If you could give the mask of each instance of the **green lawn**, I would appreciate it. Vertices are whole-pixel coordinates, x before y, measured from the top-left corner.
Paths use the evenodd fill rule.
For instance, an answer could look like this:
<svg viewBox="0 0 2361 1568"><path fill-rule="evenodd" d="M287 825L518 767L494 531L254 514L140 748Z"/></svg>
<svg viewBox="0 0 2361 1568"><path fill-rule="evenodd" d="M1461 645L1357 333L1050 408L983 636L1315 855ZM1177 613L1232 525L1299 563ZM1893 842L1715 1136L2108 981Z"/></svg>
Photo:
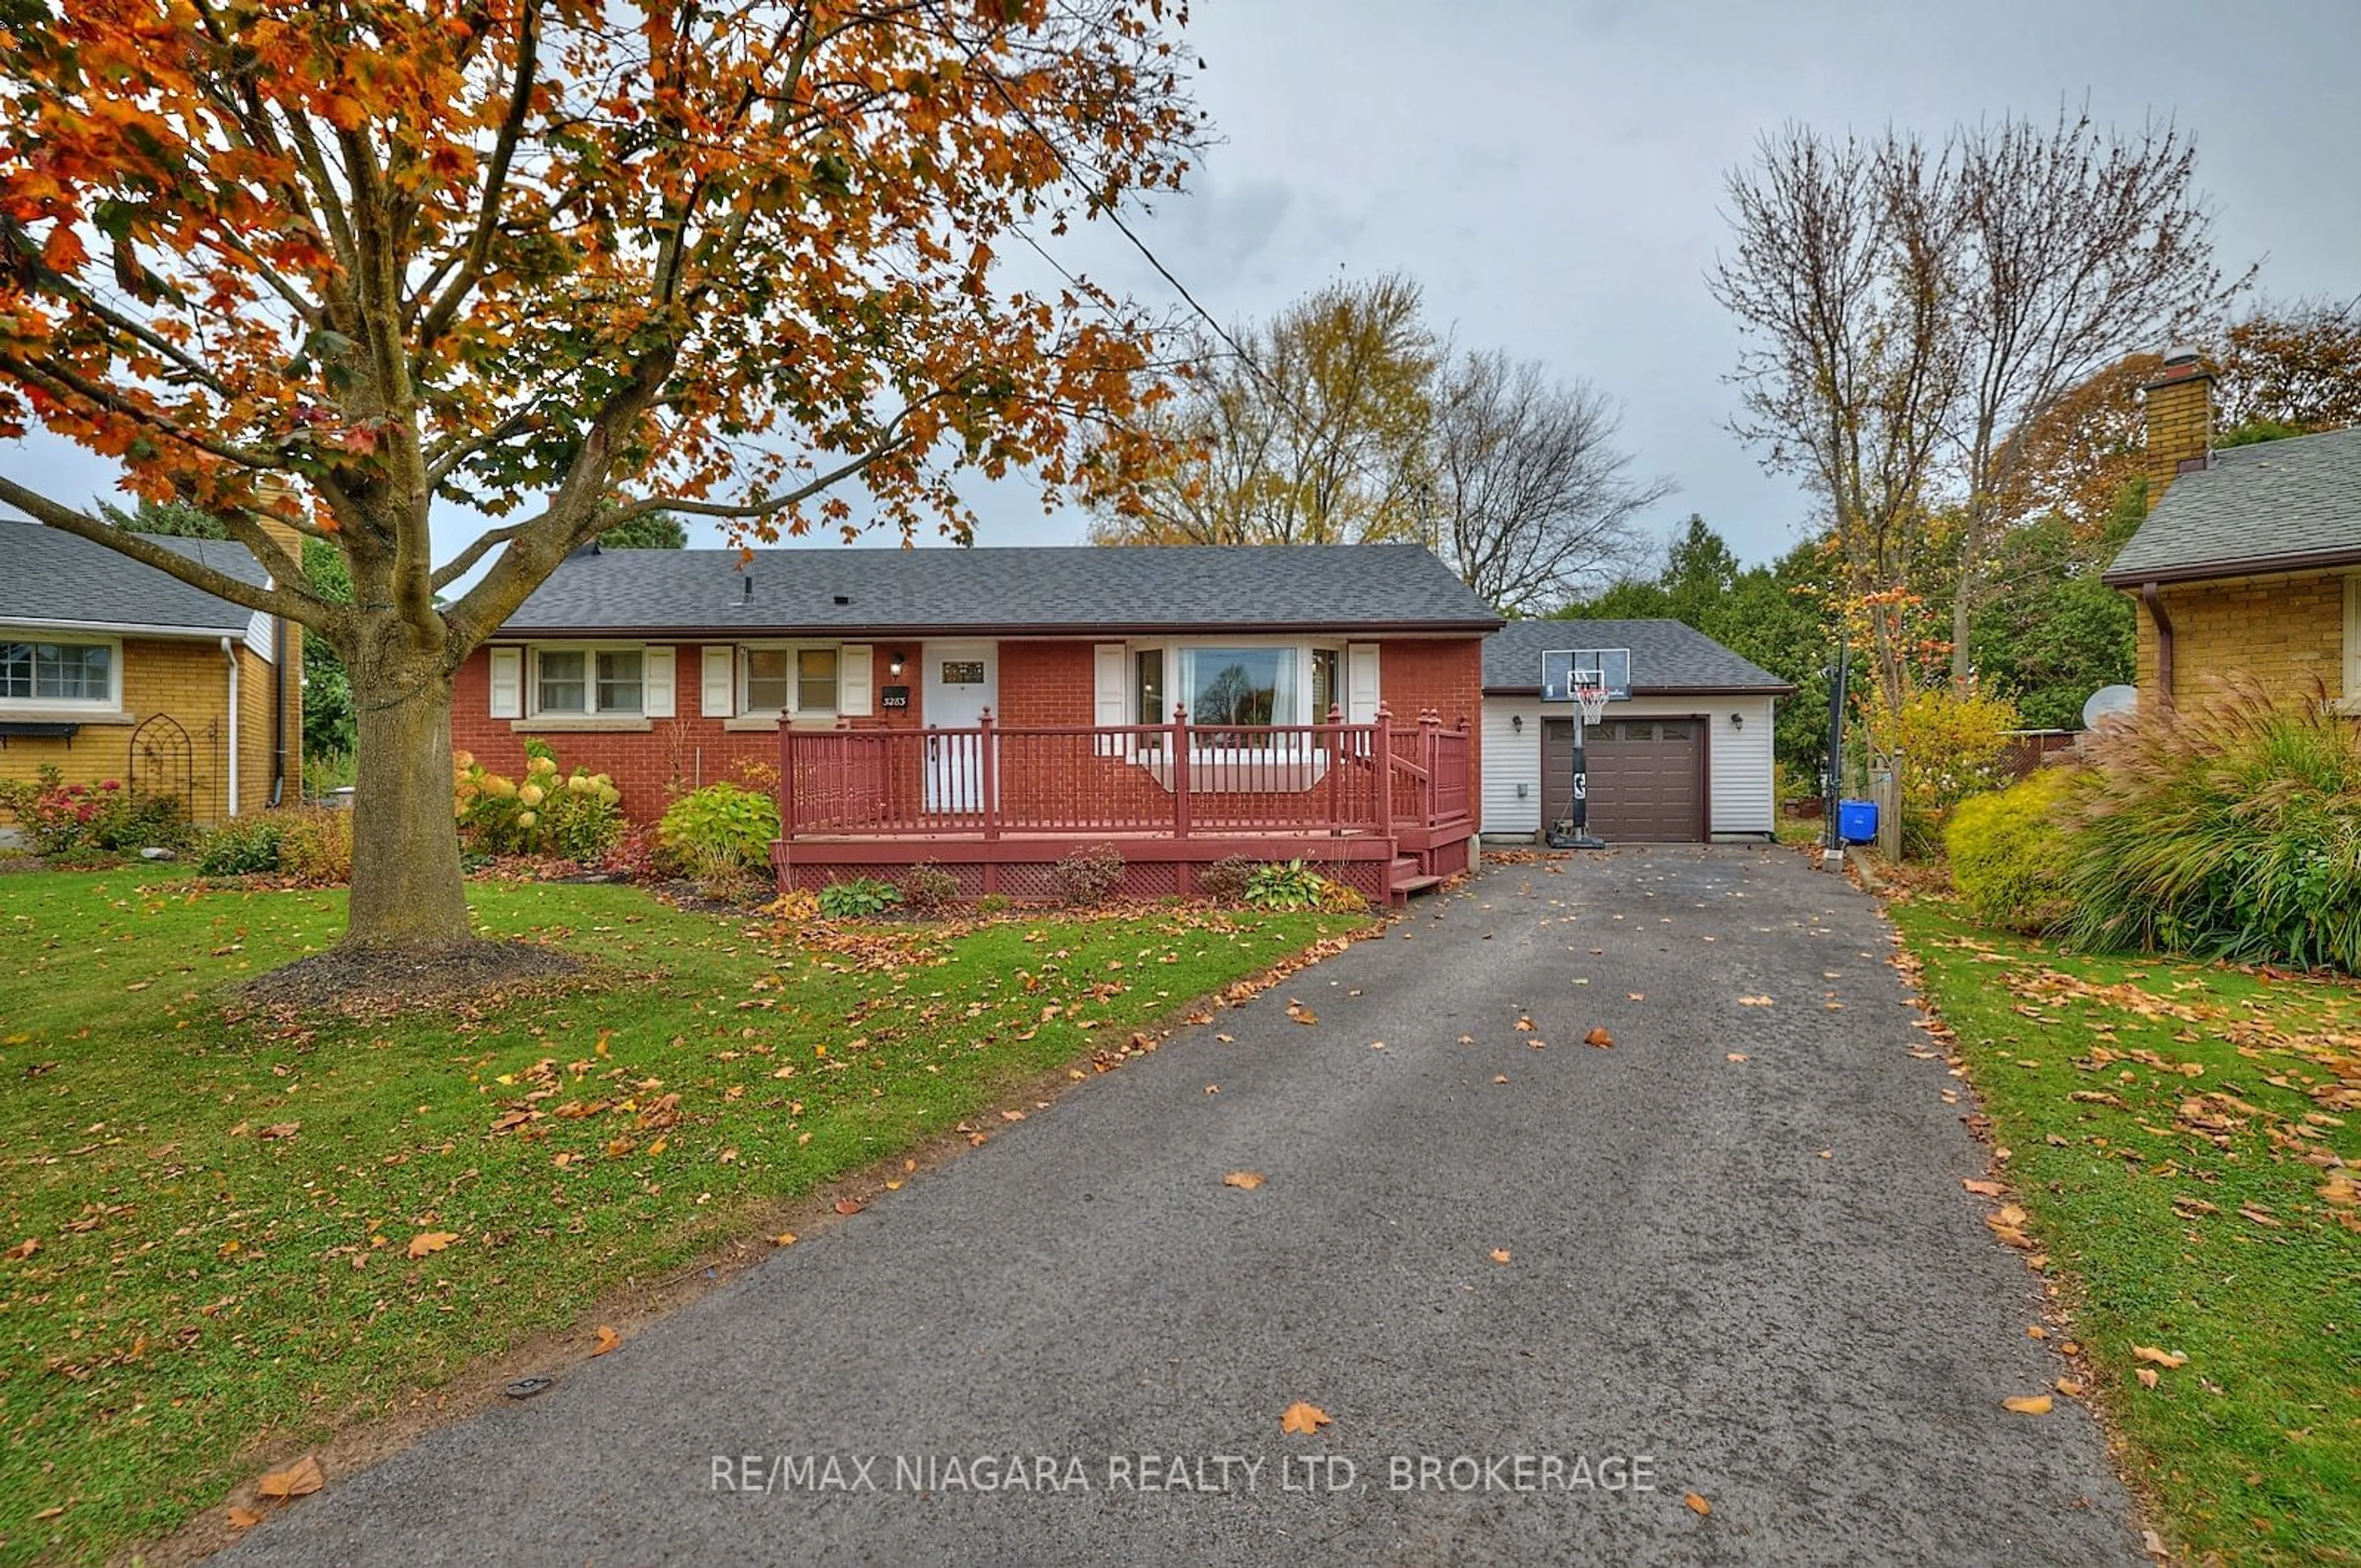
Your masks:
<svg viewBox="0 0 2361 1568"><path fill-rule="evenodd" d="M2331 1168L2333 1157L2361 1164L2361 987L2148 959L2090 959L1972 927L1944 904L1916 899L1892 908L1938 1014L1953 1028L2007 1160L2011 1190L2064 1279L2079 1338L2097 1372L2093 1393L2130 1446L2133 1472L2159 1507L2159 1529L2191 1561L2361 1563L2361 1215L2350 1174ZM2165 1368L2134 1357L2135 1345L2188 1356L2185 1365Z"/></svg>
<svg viewBox="0 0 2361 1568"><path fill-rule="evenodd" d="M805 945L770 922L678 913L628 887L478 884L474 902L488 932L546 938L611 967L603 986L486 1009L277 1025L224 1020L222 987L330 942L342 927L341 894L205 892L130 871L0 878L0 1559L95 1559L216 1505L231 1486L338 1425L379 1415L529 1332L574 1325L603 1292L661 1275L758 1223L763 1210L960 1124L1014 1084L1081 1056L1094 1030L1145 1024L1359 921L1339 916L1227 916L1178 907L1115 921L1014 920L948 938L917 932ZM415 1237L454 1238L412 1258Z"/></svg>

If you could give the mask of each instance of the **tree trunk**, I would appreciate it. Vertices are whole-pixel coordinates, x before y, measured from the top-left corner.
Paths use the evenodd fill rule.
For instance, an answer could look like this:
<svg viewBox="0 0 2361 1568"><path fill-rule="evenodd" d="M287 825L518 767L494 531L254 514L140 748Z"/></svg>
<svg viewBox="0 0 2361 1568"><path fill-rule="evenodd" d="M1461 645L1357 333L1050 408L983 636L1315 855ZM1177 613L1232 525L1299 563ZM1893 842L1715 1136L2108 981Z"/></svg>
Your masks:
<svg viewBox="0 0 2361 1568"><path fill-rule="evenodd" d="M429 660L359 661L350 669L357 731L357 777L352 883L346 947L446 949L473 941L455 828L450 720L453 697L452 679Z"/></svg>
<svg viewBox="0 0 2361 1568"><path fill-rule="evenodd" d="M1973 598L1979 584L1978 569L1971 552L1962 553L1952 608L1951 677L1955 694L1964 696L1969 689L1972 670L1971 642L1971 630L1974 609Z"/></svg>

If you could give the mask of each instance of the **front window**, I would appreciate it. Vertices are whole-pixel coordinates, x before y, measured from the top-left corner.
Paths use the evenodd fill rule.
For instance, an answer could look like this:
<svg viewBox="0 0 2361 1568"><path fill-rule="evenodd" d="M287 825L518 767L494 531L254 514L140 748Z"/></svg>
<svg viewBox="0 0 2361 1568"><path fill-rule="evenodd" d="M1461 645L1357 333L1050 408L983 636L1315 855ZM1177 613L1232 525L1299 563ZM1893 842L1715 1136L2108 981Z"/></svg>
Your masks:
<svg viewBox="0 0 2361 1568"><path fill-rule="evenodd" d="M536 656L535 710L549 715L639 714L643 707L643 655L640 650L539 650Z"/></svg>
<svg viewBox="0 0 2361 1568"><path fill-rule="evenodd" d="M752 714L786 711L791 651L783 649L750 649L745 655L746 682L743 708Z"/></svg>
<svg viewBox="0 0 2361 1568"><path fill-rule="evenodd" d="M836 711L838 686L838 653L835 648L808 648L796 651L796 709L801 714L829 714Z"/></svg>
<svg viewBox="0 0 2361 1568"><path fill-rule="evenodd" d="M752 714L833 715L838 708L839 653L835 647L757 647L743 651L744 683L741 711Z"/></svg>
<svg viewBox="0 0 2361 1568"><path fill-rule="evenodd" d="M1164 670L1165 655L1161 648L1137 650L1135 660L1135 682L1137 696L1136 723L1145 726L1161 725L1169 721L1170 715L1166 700Z"/></svg>
<svg viewBox="0 0 2361 1568"><path fill-rule="evenodd" d="M1260 726L1295 721L1298 709L1296 686L1297 652L1293 647L1185 648L1181 651L1182 689L1193 723L1202 726Z"/></svg>
<svg viewBox="0 0 2361 1568"><path fill-rule="evenodd" d="M1327 723L1331 707L1342 703L1340 676L1341 652L1335 648L1314 648L1312 652L1311 707L1310 721L1315 724Z"/></svg>
<svg viewBox="0 0 2361 1568"><path fill-rule="evenodd" d="M112 700L114 693L115 648L105 643L11 642L0 645L0 700L41 703L104 704Z"/></svg>

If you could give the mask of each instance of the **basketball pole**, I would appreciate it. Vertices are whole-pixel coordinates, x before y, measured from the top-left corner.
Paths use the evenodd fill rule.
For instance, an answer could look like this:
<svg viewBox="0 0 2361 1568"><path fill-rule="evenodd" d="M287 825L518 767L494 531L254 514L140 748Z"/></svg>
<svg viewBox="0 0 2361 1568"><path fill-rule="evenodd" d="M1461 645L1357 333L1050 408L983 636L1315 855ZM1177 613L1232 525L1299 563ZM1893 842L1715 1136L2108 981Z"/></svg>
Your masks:
<svg viewBox="0 0 2361 1568"><path fill-rule="evenodd" d="M1564 847L1580 850L1603 850L1609 847L1603 840L1592 836L1587 829L1587 783L1586 733L1587 728L1581 705L1578 699L1572 714L1572 839Z"/></svg>

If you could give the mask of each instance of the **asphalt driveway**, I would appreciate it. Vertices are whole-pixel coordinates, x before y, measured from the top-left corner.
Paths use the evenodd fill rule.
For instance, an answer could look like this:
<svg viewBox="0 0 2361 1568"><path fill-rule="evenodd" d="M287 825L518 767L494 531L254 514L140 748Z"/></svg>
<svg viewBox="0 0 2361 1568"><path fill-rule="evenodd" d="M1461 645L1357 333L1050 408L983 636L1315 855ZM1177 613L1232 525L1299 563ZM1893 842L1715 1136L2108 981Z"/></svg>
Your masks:
<svg viewBox="0 0 2361 1568"><path fill-rule="evenodd" d="M572 1372L553 1393L442 1431L258 1529L230 1557L240 1563L1861 1563L2093 1564L2140 1560L2131 1508L2085 1410L2013 1416L1999 1401L2045 1390L2065 1366L2027 1328L2043 1321L2037 1278L1991 1238L1961 1181L1985 1166L1960 1118L1971 1106L1911 1023L1872 905L1781 850L1667 849L1493 870L1454 896L1096 1082ZM1281 1413L1304 1400L1333 1419L1314 1435L1282 1433Z"/></svg>

